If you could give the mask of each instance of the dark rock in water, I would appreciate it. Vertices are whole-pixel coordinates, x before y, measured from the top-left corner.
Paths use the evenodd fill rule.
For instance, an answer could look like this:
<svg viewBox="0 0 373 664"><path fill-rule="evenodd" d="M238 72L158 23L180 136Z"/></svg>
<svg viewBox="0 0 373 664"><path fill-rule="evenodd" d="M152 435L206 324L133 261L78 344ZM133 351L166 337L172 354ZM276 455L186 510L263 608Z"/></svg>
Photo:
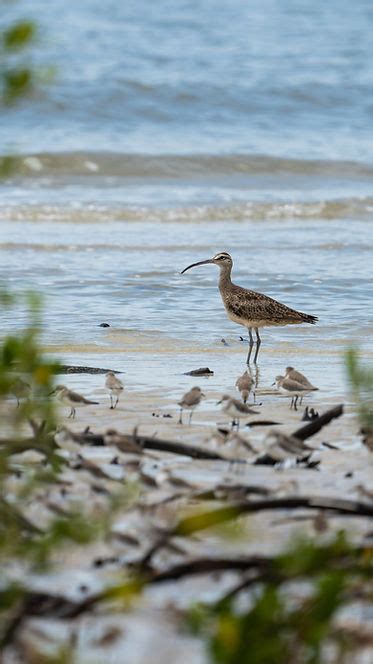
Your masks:
<svg viewBox="0 0 373 664"><path fill-rule="evenodd" d="M201 368L187 372L183 375L199 376L203 376L214 375L214 372L209 369L208 367L203 367L205 368Z"/></svg>
<svg viewBox="0 0 373 664"><path fill-rule="evenodd" d="M228 344L224 338L223 339L222 337L221 342L224 346L228 346Z"/></svg>
<svg viewBox="0 0 373 664"><path fill-rule="evenodd" d="M97 326L104 328L106 328L110 327L110 324L109 324L105 322L102 323Z"/></svg>
<svg viewBox="0 0 373 664"><path fill-rule="evenodd" d="M79 374L83 373L92 374L105 374L109 371L113 371L113 373L118 374L123 373L123 372L115 370L110 369L106 369L94 367L77 366L67 365L59 365L54 372L57 374Z"/></svg>

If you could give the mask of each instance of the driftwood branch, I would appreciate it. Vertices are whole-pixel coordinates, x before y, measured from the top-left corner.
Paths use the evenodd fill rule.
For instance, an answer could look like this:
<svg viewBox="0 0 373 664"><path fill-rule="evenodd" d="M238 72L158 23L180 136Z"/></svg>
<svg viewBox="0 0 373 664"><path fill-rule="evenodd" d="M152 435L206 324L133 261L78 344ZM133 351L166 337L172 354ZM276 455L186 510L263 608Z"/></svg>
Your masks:
<svg viewBox="0 0 373 664"><path fill-rule="evenodd" d="M241 502L232 504L229 506L203 513L201 513L182 519L170 533L170 535L184 536L200 530L226 522L244 514L270 510L287 509L307 509L327 510L349 516L360 516L373 517L373 504L364 503L359 501L346 500L326 497L290 496L281 498L273 498L262 500Z"/></svg>
<svg viewBox="0 0 373 664"><path fill-rule="evenodd" d="M147 436L139 435L136 431L135 438L136 445L143 449L160 451L172 453L198 459L232 461L234 461L225 457L214 451L183 443L165 440ZM134 441L134 433L129 434L118 434L118 441L119 439L118 449L120 449L122 444L124 448L128 445L133 445ZM82 443L92 443L92 432L87 434L83 433L79 436ZM94 435L94 444L99 445L104 444L104 436Z"/></svg>
<svg viewBox="0 0 373 664"><path fill-rule="evenodd" d="M291 434L300 440L304 441L317 433L326 425L330 423L334 419L340 417L343 413L343 405L339 405L327 411L323 414L306 425L298 429Z"/></svg>

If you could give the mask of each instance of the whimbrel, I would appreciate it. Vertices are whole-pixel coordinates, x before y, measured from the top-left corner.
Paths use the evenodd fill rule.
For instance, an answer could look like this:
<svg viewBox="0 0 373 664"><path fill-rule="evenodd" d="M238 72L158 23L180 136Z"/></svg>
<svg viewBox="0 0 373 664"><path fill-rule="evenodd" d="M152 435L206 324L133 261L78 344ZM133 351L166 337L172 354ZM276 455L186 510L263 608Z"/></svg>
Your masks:
<svg viewBox="0 0 373 664"><path fill-rule="evenodd" d="M279 375L275 379L276 385L280 392L287 395L291 397L290 409L294 407L294 410L297 410L297 401L299 397L302 398L310 392L319 390L313 386L309 387L289 378Z"/></svg>
<svg viewBox="0 0 373 664"><path fill-rule="evenodd" d="M98 405L98 402L89 400L77 393L69 389L63 385L57 385L53 391L49 394L54 394L61 402L69 406L71 410L70 411L69 418L75 418L76 410L77 407L84 407L88 405Z"/></svg>
<svg viewBox="0 0 373 664"><path fill-rule="evenodd" d="M122 381L118 379L112 371L108 371L106 375L105 386L109 390L110 394L110 409L115 409L118 403L120 394L124 388Z"/></svg>
<svg viewBox="0 0 373 664"><path fill-rule="evenodd" d="M222 410L226 413L233 418L232 426L232 430L236 420L237 423L237 431L239 427L240 419L247 417L253 414L258 414L258 411L254 410L245 403L243 403L239 400L231 397L228 395L223 395L222 399L216 405L222 404Z"/></svg>
<svg viewBox="0 0 373 664"><path fill-rule="evenodd" d="M182 413L184 409L190 410L189 425L191 422L193 413L195 408L200 404L201 398L205 396L199 387L195 387L186 393L178 404L180 407L180 411L179 424L182 424Z"/></svg>
<svg viewBox="0 0 373 664"><path fill-rule="evenodd" d="M233 262L231 256L226 252L220 252L212 258L194 263L183 270L181 274L196 266L212 263L220 267L219 289L228 317L233 321L248 328L249 337L249 350L247 360L249 365L254 342L252 331L254 328L256 335L256 347L254 362L256 364L261 342L259 328L270 326L284 326L289 324L316 323L319 318L315 316L296 311L268 296L238 286L231 281L231 273Z"/></svg>

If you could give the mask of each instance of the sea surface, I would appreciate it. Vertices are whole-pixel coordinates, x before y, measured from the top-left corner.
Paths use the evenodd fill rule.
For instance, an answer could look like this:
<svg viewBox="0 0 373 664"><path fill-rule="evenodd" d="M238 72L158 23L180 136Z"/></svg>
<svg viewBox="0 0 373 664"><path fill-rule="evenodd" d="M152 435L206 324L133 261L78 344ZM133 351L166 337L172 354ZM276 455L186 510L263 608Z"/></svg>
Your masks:
<svg viewBox="0 0 373 664"><path fill-rule="evenodd" d="M17 155L17 173L0 182L0 285L16 293L36 291L44 297L42 340L48 352L67 363L122 369L128 389L159 387L177 396L193 382L182 373L204 365L214 370L213 386L228 392L245 366L247 331L227 320L217 287L217 267L207 265L180 276L180 270L221 250L230 251L234 260L234 280L243 286L263 292L295 308L319 316L319 325L264 330L259 366L260 384L266 388L289 363L297 367L324 391L325 400L346 395L344 352L352 344L359 348L365 363L372 363L373 191L373 6L370 0L345 1L267 0L143 1L66 3L61 0L22 0L2 6L1 26L19 17L31 18L38 24L38 39L27 58L47 81L15 107L0 108L0 153ZM27 322L23 307L1 311L1 335L15 331ZM97 376L68 377L69 383L94 393L100 380Z"/></svg>

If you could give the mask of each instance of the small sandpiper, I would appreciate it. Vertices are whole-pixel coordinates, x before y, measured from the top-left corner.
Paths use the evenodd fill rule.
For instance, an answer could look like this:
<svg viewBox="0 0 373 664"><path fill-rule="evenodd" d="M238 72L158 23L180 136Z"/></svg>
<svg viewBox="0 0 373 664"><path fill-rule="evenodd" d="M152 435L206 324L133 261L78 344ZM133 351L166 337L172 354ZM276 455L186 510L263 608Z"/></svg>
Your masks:
<svg viewBox="0 0 373 664"><path fill-rule="evenodd" d="M317 389L310 382L305 375L298 371L292 367L286 367L285 374L285 378L288 378L297 382L305 386L310 388Z"/></svg>
<svg viewBox="0 0 373 664"><path fill-rule="evenodd" d="M20 405L20 399L29 399L31 392L31 388L30 384L25 381L21 378L17 377L14 381L10 387L10 393L16 397L17 403L17 409Z"/></svg>
<svg viewBox="0 0 373 664"><path fill-rule="evenodd" d="M76 408L84 407L90 405L98 405L99 402L93 401L87 399L81 395L69 389L63 385L57 385L54 390L49 394L57 396L58 400L67 405L71 408L68 418L75 418L76 412Z"/></svg>
<svg viewBox="0 0 373 664"><path fill-rule="evenodd" d="M284 376L278 375L275 379L275 383L279 391L284 394L291 397L290 409L293 408L297 411L297 404L298 398L302 398L301 399L312 391L318 390L319 389L313 386L308 387L292 379L288 378Z"/></svg>
<svg viewBox="0 0 373 664"><path fill-rule="evenodd" d="M240 419L247 417L253 414L258 414L258 411L251 408L245 403L243 403L238 399L233 398L228 395L223 395L222 399L216 405L222 404L222 410L226 413L233 418L232 425L232 430L236 423L237 426L237 430L239 429Z"/></svg>
<svg viewBox="0 0 373 664"><path fill-rule="evenodd" d="M109 390L110 394L110 409L115 409L118 403L120 395L124 388L122 381L115 376L114 372L110 371L106 374L105 386Z"/></svg>
<svg viewBox="0 0 373 664"><path fill-rule="evenodd" d="M305 375L298 371L292 367L287 367L285 371L285 378L293 380L309 388L311 391L319 389L312 385ZM300 397L299 405L301 405L303 400L303 396Z"/></svg>
<svg viewBox="0 0 373 664"><path fill-rule="evenodd" d="M249 397L250 392L252 389L254 382L252 377L247 370L236 380L235 385L240 393L243 401L245 405ZM255 404L255 392L253 392L254 400Z"/></svg>
<svg viewBox="0 0 373 664"><path fill-rule="evenodd" d="M192 416L195 409L199 404L201 400L205 395L199 387L194 387L184 395L182 399L178 404L180 407L180 411L179 424L182 424L182 414L183 410L190 410L189 423L191 425Z"/></svg>

